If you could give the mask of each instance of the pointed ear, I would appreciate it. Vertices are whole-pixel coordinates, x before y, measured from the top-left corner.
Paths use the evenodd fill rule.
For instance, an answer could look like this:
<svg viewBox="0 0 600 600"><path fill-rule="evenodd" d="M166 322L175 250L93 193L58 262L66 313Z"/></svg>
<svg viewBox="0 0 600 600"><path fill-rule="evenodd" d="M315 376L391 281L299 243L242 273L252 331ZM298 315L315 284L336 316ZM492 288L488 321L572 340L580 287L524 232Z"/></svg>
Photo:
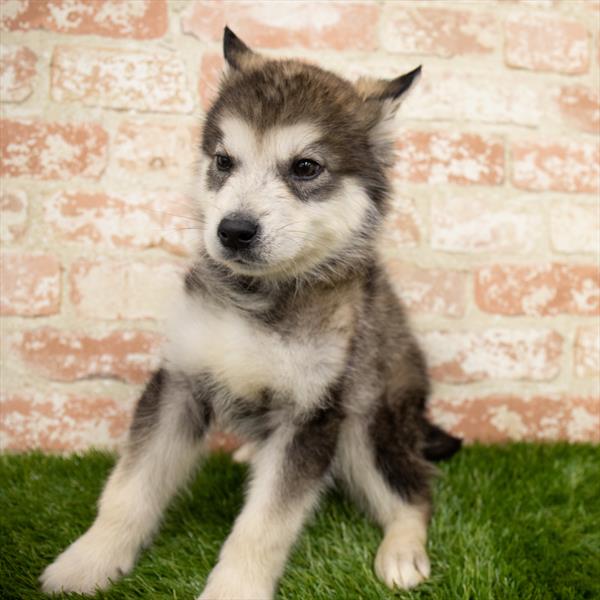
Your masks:
<svg viewBox="0 0 600 600"><path fill-rule="evenodd" d="M247 45L227 26L224 28L223 45L223 49L224 57L227 62L233 69L240 70L253 59L257 57Z"/></svg>
<svg viewBox="0 0 600 600"><path fill-rule="evenodd" d="M380 99L388 99L398 102L399 104L405 100L408 92L417 82L421 76L422 66L420 66L415 69L388 82L387 83L383 93L380 97Z"/></svg>
<svg viewBox="0 0 600 600"><path fill-rule="evenodd" d="M391 80L377 80L365 78L360 78L356 85L360 94L369 102L378 102L382 104L382 108L383 116L388 118L394 115L420 77L422 68L421 65L412 71Z"/></svg>
<svg viewBox="0 0 600 600"><path fill-rule="evenodd" d="M398 131L396 127L394 117L398 109L416 83L421 73L421 66L412 71L392 80L386 80L362 79L357 82L356 86L359 93L364 99L372 119L369 133L372 144L378 149L379 155L389 168L394 164L394 145Z"/></svg>

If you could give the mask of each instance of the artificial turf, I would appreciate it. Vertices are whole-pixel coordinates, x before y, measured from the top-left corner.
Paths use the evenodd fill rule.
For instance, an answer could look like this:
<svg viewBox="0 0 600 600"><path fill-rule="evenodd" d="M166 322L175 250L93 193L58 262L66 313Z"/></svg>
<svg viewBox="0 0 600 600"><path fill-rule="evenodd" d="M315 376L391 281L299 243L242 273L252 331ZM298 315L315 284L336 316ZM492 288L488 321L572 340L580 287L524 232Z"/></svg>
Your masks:
<svg viewBox="0 0 600 600"><path fill-rule="evenodd" d="M428 545L432 566L432 578L413 592L391 592L376 579L371 566L381 533L336 490L327 496L297 544L278 591L278 598L308 600L405 598L467 600L600 599L600 448L586 445L550 445L512 444L504 446L473 446L465 448L449 462L442 464L435 488L435 511ZM115 458L107 453L91 452L80 456L62 457L33 454L0 456L0 598L26 600L46 597L39 592L37 577L50 561L89 526L94 517L97 497ZM224 454L211 457L188 489L174 502L153 545L142 555L134 571L105 592L98 592L97 599L192 599L197 596L242 503L246 468L235 464ZM58 598L83 598L75 593Z"/></svg>

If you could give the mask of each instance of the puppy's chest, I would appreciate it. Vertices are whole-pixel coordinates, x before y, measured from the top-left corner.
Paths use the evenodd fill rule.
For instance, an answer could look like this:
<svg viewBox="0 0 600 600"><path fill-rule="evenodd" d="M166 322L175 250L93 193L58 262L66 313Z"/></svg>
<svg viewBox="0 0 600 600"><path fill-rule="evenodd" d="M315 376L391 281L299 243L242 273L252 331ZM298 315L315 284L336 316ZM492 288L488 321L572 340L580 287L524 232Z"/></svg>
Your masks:
<svg viewBox="0 0 600 600"><path fill-rule="evenodd" d="M315 323L308 314L303 325L302 318L295 317L296 326L284 335L255 319L246 316L234 309L227 309L187 297L170 326L165 358L176 367L191 375L206 371L219 384L225 387L235 396L246 397L257 396L266 389L291 397L304 404L317 400L344 369L350 337L347 320L337 314L332 322L322 321Z"/></svg>

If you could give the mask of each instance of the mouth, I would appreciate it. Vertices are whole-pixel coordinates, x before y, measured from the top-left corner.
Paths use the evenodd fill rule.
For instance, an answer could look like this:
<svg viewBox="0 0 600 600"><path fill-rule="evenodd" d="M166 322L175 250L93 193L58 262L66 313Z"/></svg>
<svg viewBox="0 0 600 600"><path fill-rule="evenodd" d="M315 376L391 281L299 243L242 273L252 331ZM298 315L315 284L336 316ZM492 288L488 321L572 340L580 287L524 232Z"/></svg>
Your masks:
<svg viewBox="0 0 600 600"><path fill-rule="evenodd" d="M248 266L256 266L258 262L242 257L235 257L231 259L229 259L229 261L239 265Z"/></svg>
<svg viewBox="0 0 600 600"><path fill-rule="evenodd" d="M234 250L222 248L221 253L224 261L240 264L251 265L264 262L253 250L249 249Z"/></svg>
<svg viewBox="0 0 600 600"><path fill-rule="evenodd" d="M254 255L254 253L247 251L236 251L232 252L222 252L222 261L234 270L238 270L247 274L251 273L261 272L268 268L268 264L262 259Z"/></svg>

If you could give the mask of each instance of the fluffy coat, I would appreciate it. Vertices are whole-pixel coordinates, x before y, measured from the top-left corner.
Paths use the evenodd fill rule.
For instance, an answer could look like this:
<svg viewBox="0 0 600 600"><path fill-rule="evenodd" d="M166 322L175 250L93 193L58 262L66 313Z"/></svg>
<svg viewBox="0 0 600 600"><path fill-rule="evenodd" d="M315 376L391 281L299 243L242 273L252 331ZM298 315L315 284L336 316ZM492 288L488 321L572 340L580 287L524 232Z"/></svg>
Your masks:
<svg viewBox="0 0 600 600"><path fill-rule="evenodd" d="M69 590L90 593L132 569L139 550L149 543L167 503L194 469L211 426L234 428L256 445L246 503L221 551L219 561L207 581L200 599L271 599L295 538L329 482L339 480L381 526L385 534L375 560L375 572L390 587L412 588L430 574L425 546L430 507L431 462L452 455L461 443L430 423L424 415L429 388L425 361L374 250L390 196L389 170L393 163L393 116L419 73L419 69L391 81L365 79L353 84L318 67L293 60L271 61L255 53L226 28L223 51L230 67L204 123L197 177L197 218L203 234L199 249L185 277L168 334L161 367L150 380L137 405L126 448L104 490L95 524L48 567L41 578L45 591Z"/></svg>

